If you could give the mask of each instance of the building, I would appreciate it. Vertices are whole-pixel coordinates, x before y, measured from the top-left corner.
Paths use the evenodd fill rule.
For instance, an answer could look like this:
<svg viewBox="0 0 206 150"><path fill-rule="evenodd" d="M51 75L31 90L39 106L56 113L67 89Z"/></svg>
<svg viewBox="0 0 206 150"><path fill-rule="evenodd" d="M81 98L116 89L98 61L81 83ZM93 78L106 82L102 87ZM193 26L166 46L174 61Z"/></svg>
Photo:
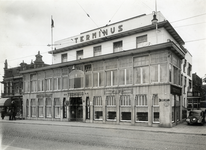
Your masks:
<svg viewBox="0 0 206 150"><path fill-rule="evenodd" d="M187 93L188 104L187 109L190 110L200 109L200 103L202 96L202 79L195 73L193 74L192 75L192 88L191 92L189 89Z"/></svg>
<svg viewBox="0 0 206 150"><path fill-rule="evenodd" d="M8 64L7 60L5 60L4 71L3 81L1 82L3 85L3 91L1 91L2 98L0 100L0 107L7 107L4 109L9 109L13 101L16 104L17 110L16 109L18 117L23 115L23 77L20 73L20 71L26 70L43 67L49 65L44 64L43 60L42 62L42 57L40 54L40 52L38 52L38 54L36 56L36 60L30 64L24 63L24 60L18 67L8 68Z"/></svg>
<svg viewBox="0 0 206 150"><path fill-rule="evenodd" d="M202 87L202 97L200 103L200 109L205 110L206 112L206 84L203 84ZM204 80L203 79L203 81L204 81Z"/></svg>
<svg viewBox="0 0 206 150"><path fill-rule="evenodd" d="M146 15L142 15L131 18L99 28L85 32L73 37L68 38L55 42L57 46L55 50L48 52L53 55L54 64L46 67L22 71L23 76L24 88L23 102L24 116L27 119L70 121L77 121L94 123L123 124L135 125L171 127L179 123L182 119L182 106L183 100L181 80L181 67L182 61L187 53L187 50L183 47L184 41L161 13L157 13Z"/></svg>
<svg viewBox="0 0 206 150"><path fill-rule="evenodd" d="M193 84L192 80L193 82L192 78L193 80L192 71L192 56L189 52L188 50L186 54L185 53L185 57L182 61L182 62L181 69L182 67L181 74L181 78L182 84L181 82L182 88L182 94L183 98L182 107L182 119L185 119L188 115L187 116L188 110L188 92L192 92L192 82Z"/></svg>

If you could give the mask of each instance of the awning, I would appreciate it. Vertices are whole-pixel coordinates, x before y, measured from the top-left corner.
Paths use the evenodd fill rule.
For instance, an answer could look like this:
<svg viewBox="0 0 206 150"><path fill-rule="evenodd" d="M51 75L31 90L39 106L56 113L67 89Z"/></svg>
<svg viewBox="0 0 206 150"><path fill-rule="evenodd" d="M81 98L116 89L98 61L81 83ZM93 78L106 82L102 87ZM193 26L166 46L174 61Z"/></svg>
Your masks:
<svg viewBox="0 0 206 150"><path fill-rule="evenodd" d="M0 98L0 107L3 106L8 106L6 107L11 106L11 99L7 98Z"/></svg>

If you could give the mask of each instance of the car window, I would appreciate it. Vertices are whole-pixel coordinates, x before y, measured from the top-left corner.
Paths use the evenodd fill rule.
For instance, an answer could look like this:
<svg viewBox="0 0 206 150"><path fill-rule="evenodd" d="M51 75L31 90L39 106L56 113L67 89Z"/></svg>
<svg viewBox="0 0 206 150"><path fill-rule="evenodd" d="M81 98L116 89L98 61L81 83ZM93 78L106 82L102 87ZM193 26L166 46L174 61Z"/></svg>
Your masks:
<svg viewBox="0 0 206 150"><path fill-rule="evenodd" d="M198 112L190 112L190 116L199 116L201 114Z"/></svg>

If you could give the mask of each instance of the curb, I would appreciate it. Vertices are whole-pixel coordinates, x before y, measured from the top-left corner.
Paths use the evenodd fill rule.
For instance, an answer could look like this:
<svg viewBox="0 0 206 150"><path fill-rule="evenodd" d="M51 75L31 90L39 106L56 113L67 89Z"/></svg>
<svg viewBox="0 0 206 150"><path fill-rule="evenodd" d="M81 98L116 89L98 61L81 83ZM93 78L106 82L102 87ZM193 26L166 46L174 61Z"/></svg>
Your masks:
<svg viewBox="0 0 206 150"><path fill-rule="evenodd" d="M22 124L45 125L60 126L77 127L91 128L108 129L120 130L137 131L148 132L161 133L178 134L194 135L205 136L206 136L206 132L205 134L203 133L184 132L178 131L172 131L160 130L163 129L168 129L167 128L165 128L157 127L159 128L152 127L145 127L148 128L149 129L142 128L142 130L140 126L140 128L134 128L131 126L126 126L127 128L123 128L124 126L118 127L119 126L117 125L114 126L118 126L116 127L115 127L112 125L108 124L108 126L96 126L96 124L92 125L93 124L89 125L88 124L88 123L84 125L83 123L82 125L76 124L75 125L69 124L63 124L56 122L58 123L46 122L42 123L33 121L32 122L26 121L28 122L12 121L7 120L3 121L0 121L2 123L9 123ZM169 129L168 130L172 129L173 128L168 128ZM137 127L136 125L135 127ZM150 129L152 128L152 130Z"/></svg>

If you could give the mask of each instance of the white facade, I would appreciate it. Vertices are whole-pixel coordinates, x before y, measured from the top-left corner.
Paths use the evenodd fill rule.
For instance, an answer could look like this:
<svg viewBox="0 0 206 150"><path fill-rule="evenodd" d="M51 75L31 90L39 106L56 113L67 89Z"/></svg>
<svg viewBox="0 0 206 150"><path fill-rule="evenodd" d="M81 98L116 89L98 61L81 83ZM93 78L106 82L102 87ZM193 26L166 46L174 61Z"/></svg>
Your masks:
<svg viewBox="0 0 206 150"><path fill-rule="evenodd" d="M159 29L155 30L151 30L150 31L142 32L138 32L137 34L133 34L129 36L125 36L124 34L128 32L134 32L135 29L142 28L151 25L151 21L153 17L153 13L148 15L143 15L139 17L136 17L112 24L111 25L90 31L82 33L79 35L72 37L68 38L55 42L56 47L57 51L59 49L65 49L64 52L53 53L53 56L54 64L61 63L62 61L62 54L67 54L67 61L70 61L77 60L77 51L83 50L83 58L89 58L94 56L94 54L93 47L102 45L101 46L102 52L101 50L101 55L109 54L114 52L113 49L113 43L115 42L122 41L122 51L125 51L137 48L137 43L136 38L145 35L147 35L147 42L142 43L138 45L138 47L150 46L163 43L168 42L168 40L172 41L179 46L178 42L174 40L174 39L168 32L165 28L161 27L156 27ZM166 20L160 12L158 12L157 15L158 22L163 22ZM101 39L105 38L112 39L114 40L103 40L103 42L97 44L93 44L96 40L100 40ZM88 43L91 42L92 44L79 48L75 48L75 46L81 44ZM118 36L119 34L123 35L122 37L117 39L113 39L113 37L117 35ZM72 49L70 50L66 50L67 47L72 47ZM105 36L102 34L105 33Z"/></svg>
<svg viewBox="0 0 206 150"><path fill-rule="evenodd" d="M187 51L183 46L184 42L168 21L167 22L160 12L157 13L158 25L151 22L156 16L152 14L138 16L112 24L107 26L82 33L79 35L55 42L56 50L48 52L53 55L54 64L43 68L23 71L24 79L24 116L28 119L45 119L67 121L76 121L105 123L138 125L171 127L179 123L182 119L182 105L183 101L181 79L181 65Z"/></svg>
<svg viewBox="0 0 206 150"><path fill-rule="evenodd" d="M182 80L182 88L183 98L183 102L182 106L185 108L187 108L187 92L192 92L192 55L188 52L187 52L184 59L183 58L181 68Z"/></svg>

